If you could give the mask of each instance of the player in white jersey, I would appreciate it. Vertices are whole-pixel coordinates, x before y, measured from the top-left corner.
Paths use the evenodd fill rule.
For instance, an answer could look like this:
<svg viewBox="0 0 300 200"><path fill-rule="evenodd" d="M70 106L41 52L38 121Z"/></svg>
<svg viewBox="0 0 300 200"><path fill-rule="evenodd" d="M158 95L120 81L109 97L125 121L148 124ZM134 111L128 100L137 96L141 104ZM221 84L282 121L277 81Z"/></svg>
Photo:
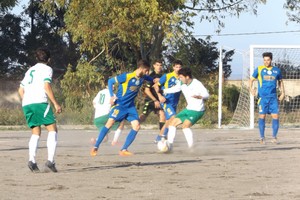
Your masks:
<svg viewBox="0 0 300 200"><path fill-rule="evenodd" d="M98 94L96 96L93 100L93 105L95 109L94 123L99 130L100 131L105 125L109 118L109 113L111 108L110 99L110 94L108 88L107 88L98 92ZM112 146L116 145L118 141L119 136L121 135L122 131L124 128L124 121L123 121L120 123L116 122L112 127L113 130L117 129L115 132L114 137L111 143ZM92 138L92 143L96 142L95 139ZM107 83L108 81L109 80L104 81Z"/></svg>
<svg viewBox="0 0 300 200"><path fill-rule="evenodd" d="M193 134L190 128L192 126L199 120L201 119L205 111L204 100L208 98L209 94L207 90L199 80L192 78L192 73L190 68L183 68L178 71L180 83L173 87L165 90L164 91L165 94L177 92L181 90L185 97L187 104L186 108L177 114L174 119L172 119L169 126L168 135L168 141L171 147L172 147L176 133L176 127L182 123L182 129L186 139L189 148L193 147Z"/></svg>
<svg viewBox="0 0 300 200"><path fill-rule="evenodd" d="M32 129L32 134L29 143L29 159L28 166L32 172L40 172L35 159L38 146L38 142L41 134L41 125L45 125L48 132L47 144L48 154L48 160L44 166L54 172L58 172L55 166L54 157L56 148L57 140L57 129L55 117L48 101L48 97L53 104L57 113L61 113L62 110L55 98L51 87L52 77L53 72L52 68L47 65L50 60L50 53L47 49L40 48L35 52L36 58L38 63L32 67L29 68L20 84L19 93L22 99L22 107L28 126Z"/></svg>

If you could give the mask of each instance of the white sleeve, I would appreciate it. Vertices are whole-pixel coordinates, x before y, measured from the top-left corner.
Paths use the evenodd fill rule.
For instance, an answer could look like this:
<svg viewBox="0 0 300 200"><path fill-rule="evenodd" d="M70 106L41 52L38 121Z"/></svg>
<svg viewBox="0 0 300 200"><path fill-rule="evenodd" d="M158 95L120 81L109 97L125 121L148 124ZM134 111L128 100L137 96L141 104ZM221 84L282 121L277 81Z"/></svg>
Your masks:
<svg viewBox="0 0 300 200"><path fill-rule="evenodd" d="M100 92L98 92L98 93L93 100L93 105L95 106L99 101L100 96Z"/></svg>
<svg viewBox="0 0 300 200"><path fill-rule="evenodd" d="M25 74L24 78L23 79L20 84L20 87L24 88L29 82L30 80L29 81L28 70Z"/></svg>
<svg viewBox="0 0 300 200"><path fill-rule="evenodd" d="M52 81L52 79L53 71L51 67L47 67L49 68L44 72L43 76L45 76L43 78L44 82L48 82L51 83Z"/></svg>
<svg viewBox="0 0 300 200"><path fill-rule="evenodd" d="M201 82L199 82L199 87L200 97L201 95L203 100L204 98L204 100L209 98L209 94L207 90Z"/></svg>
<svg viewBox="0 0 300 200"><path fill-rule="evenodd" d="M164 92L164 94L176 93L181 91L181 85L182 85L181 81L177 81L176 85L170 88L167 88L163 90Z"/></svg>

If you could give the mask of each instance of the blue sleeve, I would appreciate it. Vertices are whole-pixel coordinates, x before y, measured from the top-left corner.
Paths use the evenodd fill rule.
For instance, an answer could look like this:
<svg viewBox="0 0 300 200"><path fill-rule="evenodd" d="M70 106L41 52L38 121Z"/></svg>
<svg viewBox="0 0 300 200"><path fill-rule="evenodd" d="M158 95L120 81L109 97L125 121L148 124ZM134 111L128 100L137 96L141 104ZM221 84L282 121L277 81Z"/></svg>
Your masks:
<svg viewBox="0 0 300 200"><path fill-rule="evenodd" d="M145 75L144 78L146 81L153 83L153 79L154 80L151 76Z"/></svg>
<svg viewBox="0 0 300 200"><path fill-rule="evenodd" d="M256 68L253 73L252 76L253 78L257 79L258 77L258 68Z"/></svg>
<svg viewBox="0 0 300 200"><path fill-rule="evenodd" d="M282 74L280 69L279 68L278 73L277 80L282 80Z"/></svg>
<svg viewBox="0 0 300 200"><path fill-rule="evenodd" d="M114 96L113 87L113 86L116 82L116 77L112 77L114 78L110 78L108 81L108 87L111 98L112 97Z"/></svg>
<svg viewBox="0 0 300 200"><path fill-rule="evenodd" d="M159 85L164 85L166 81L166 74L162 75L162 76L159 81Z"/></svg>

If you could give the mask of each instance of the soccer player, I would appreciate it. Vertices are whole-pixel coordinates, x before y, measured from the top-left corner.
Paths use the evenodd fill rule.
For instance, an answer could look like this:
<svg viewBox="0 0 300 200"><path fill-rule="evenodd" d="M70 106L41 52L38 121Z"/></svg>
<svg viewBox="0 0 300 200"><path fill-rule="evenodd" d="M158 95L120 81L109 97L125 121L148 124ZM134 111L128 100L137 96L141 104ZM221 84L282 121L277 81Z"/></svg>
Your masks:
<svg viewBox="0 0 300 200"><path fill-rule="evenodd" d="M141 60L137 63L137 68L134 72L128 73L124 73L108 80L108 87L110 94L111 99L110 100L112 106L114 104L109 114L109 118L105 126L101 130L94 146L90 152L91 156L96 156L99 146L111 127L116 121L119 122L123 121L125 119L131 123L132 127L128 135L124 144L119 153L119 155L124 156L130 156L133 154L127 150L128 148L134 140L140 128L139 117L136 109L134 103L135 97L137 96L138 92L144 81L144 80L152 82L153 78L145 74L149 73L150 66L147 61ZM115 97L113 91L113 86L115 83L119 83L118 90Z"/></svg>
<svg viewBox="0 0 300 200"><path fill-rule="evenodd" d="M272 61L273 55L269 52L262 53L264 65L263 66L259 66L255 70L249 82L250 93L255 96L256 94L256 89L253 88L253 83L257 78L258 82L258 97L259 117L258 126L259 124L260 140L260 144L265 144L265 120L266 114L271 114L272 118L272 122L273 136L272 143L277 143L277 135L279 127L279 112L277 94L277 83L278 81L279 88L281 93L279 97L280 101L284 99L285 94L284 90L284 86L280 69L276 66L272 66Z"/></svg>
<svg viewBox="0 0 300 200"><path fill-rule="evenodd" d="M45 167L49 169L54 172L58 172L55 166L54 158L57 142L57 129L55 117L48 101L48 97L52 103L53 103L56 113L61 113L62 109L55 98L51 87L52 77L53 71L51 67L47 65L50 60L50 53L47 49L39 48L35 53L37 64L32 67L28 69L23 80L21 82L20 87L18 91L22 99L22 108L28 125L31 129L32 133L31 137L29 141L29 160L28 165L29 169L33 172L40 172L35 159L38 146L39 139L41 135L41 125L45 125L48 132L47 144L48 154L48 159L46 163L45 162Z"/></svg>
<svg viewBox="0 0 300 200"><path fill-rule="evenodd" d="M143 111L141 115L140 116L140 121L141 123L145 121L148 116L152 111L159 116L159 129L161 130L164 125L165 121L165 117L164 112L161 107L158 96L154 88L153 87L153 82L147 82L146 86L145 91L144 91L147 96L145 99L145 101ZM162 75L162 61L158 59L159 60L155 60L153 67L154 70L150 75L153 79L158 78L160 78Z"/></svg>
<svg viewBox="0 0 300 200"><path fill-rule="evenodd" d="M157 93L165 114L166 120L164 127L161 129L160 133L155 141L159 141L161 138L161 136L167 137L169 122L169 121L173 119L175 115L181 92L179 90L178 92L164 95L161 95L159 85L161 89L165 89L170 88L177 84L178 80L178 72L182 67L183 63L179 60L177 60L173 62L173 72L165 74L160 78L158 83L154 85L155 90Z"/></svg>
<svg viewBox="0 0 300 200"><path fill-rule="evenodd" d="M95 109L94 122L95 126L97 127L99 131L104 127L106 123L109 118L109 112L111 108L110 99L110 94L108 89L106 86L106 88L98 92L98 93L94 99L93 100L93 105ZM122 131L124 128L124 121L123 121L120 123L118 122L113 125L111 129L116 130L114 136L114 137L111 143L112 146L116 145L118 141L119 136L121 135ZM105 80L105 83L109 82L107 81L109 80Z"/></svg>
<svg viewBox="0 0 300 200"><path fill-rule="evenodd" d="M186 139L189 148L193 147L193 134L190 128L192 126L199 120L201 119L205 112L204 100L205 100L210 96L207 90L200 81L192 77L192 72L190 68L185 67L179 70L178 73L180 82L175 86L171 88L163 89L165 94L175 93L181 90L186 100L187 104L186 108L181 111L174 117L170 120L169 124L168 137L167 139L172 149L174 140L176 133L176 127L182 123L182 129Z"/></svg>

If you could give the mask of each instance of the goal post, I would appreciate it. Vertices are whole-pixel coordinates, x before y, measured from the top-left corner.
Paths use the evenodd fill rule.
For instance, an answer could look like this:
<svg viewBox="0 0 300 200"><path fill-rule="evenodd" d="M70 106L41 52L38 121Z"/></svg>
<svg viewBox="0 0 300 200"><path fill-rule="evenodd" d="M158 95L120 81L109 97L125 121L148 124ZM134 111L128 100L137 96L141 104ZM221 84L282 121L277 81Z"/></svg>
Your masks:
<svg viewBox="0 0 300 200"><path fill-rule="evenodd" d="M263 59L262 54L265 52L271 52L273 55L272 65L280 68L282 72L283 80L285 87L285 99L279 103L280 112L279 117L281 126L300 126L300 45L251 45L249 51L245 52L243 58L243 76L238 104L231 121L228 127L243 128L249 128L251 129L255 127L257 120L258 113L257 106L257 98L249 94L249 80L253 73L255 68L263 64ZM271 123L270 116L267 120L267 124Z"/></svg>

